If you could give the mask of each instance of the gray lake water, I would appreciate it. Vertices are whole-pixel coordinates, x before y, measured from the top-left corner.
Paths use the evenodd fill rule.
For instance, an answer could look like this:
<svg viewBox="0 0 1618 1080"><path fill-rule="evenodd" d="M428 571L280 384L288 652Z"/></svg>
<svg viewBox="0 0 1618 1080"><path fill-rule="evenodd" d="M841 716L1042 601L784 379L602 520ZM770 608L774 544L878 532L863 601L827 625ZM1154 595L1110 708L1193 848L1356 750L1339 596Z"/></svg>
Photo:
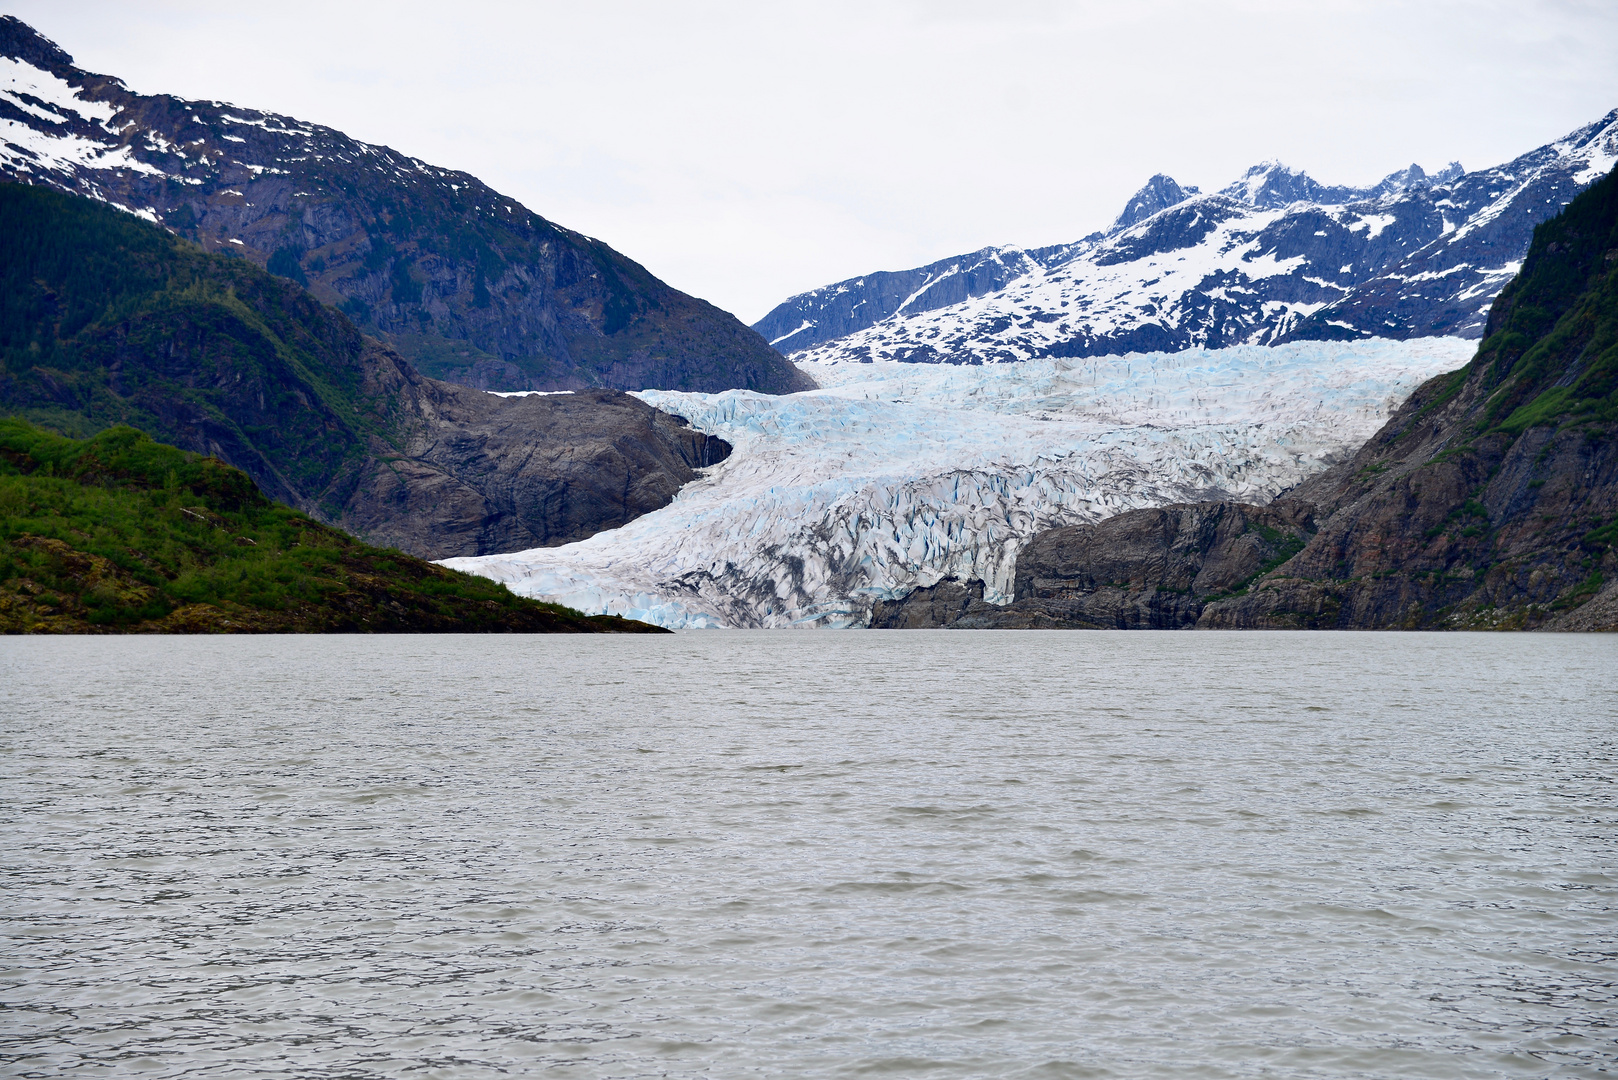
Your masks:
<svg viewBox="0 0 1618 1080"><path fill-rule="evenodd" d="M197 638L0 640L0 918L0 1069L13 1076L511 1077L555 1069L560 1077L1611 1077L1618 1061L1618 636L699 631L664 638Z"/></svg>

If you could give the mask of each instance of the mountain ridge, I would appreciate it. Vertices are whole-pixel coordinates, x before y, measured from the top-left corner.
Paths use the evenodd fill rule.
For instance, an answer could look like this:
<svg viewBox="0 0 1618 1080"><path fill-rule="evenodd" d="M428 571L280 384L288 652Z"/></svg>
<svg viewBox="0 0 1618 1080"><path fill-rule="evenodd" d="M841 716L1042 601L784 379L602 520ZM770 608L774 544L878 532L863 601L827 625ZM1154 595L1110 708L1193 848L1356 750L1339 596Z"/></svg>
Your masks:
<svg viewBox="0 0 1618 1080"><path fill-rule="evenodd" d="M813 387L811 381L730 314L666 285L639 264L600 242L550 222L463 172L438 167L323 126L231 104L132 93L119 79L78 69L67 52L12 16L0 16L0 176L97 198L166 227L211 251L235 253L302 284L392 346L428 375L484 389L519 390L675 388L710 391L738 388L783 394Z"/></svg>
<svg viewBox="0 0 1618 1080"><path fill-rule="evenodd" d="M730 448L619 391L600 389L507 398L430 379L299 286L243 260L208 253L172 233L101 202L40 186L0 183L0 410L75 436L126 423L183 449L215 456L249 474L268 496L373 541L434 558L570 542L666 504L697 470L722 459Z"/></svg>
<svg viewBox="0 0 1618 1080"><path fill-rule="evenodd" d="M992 247L918 268L848 279L787 299L754 326L797 360L856 363L868 359L974 363L1307 340L1481 335L1492 298L1515 273L1535 227L1618 162L1618 109L1597 121L1500 166L1466 173L1456 162L1431 175L1414 164L1365 187L1329 186L1275 161L1258 165L1219 191L1203 193L1159 173L1134 195L1108 231L1042 248Z"/></svg>
<svg viewBox="0 0 1618 1080"><path fill-rule="evenodd" d="M1128 511L1102 521L1040 532L1017 556L1015 599L1006 607L985 601L983 583L957 578L888 603L878 613L882 625L976 628L1489 629L1618 630L1618 172L1616 168L1537 229L1522 268L1490 311L1487 334L1468 365L1424 382L1353 456L1261 506L1231 501L1207 501Z"/></svg>

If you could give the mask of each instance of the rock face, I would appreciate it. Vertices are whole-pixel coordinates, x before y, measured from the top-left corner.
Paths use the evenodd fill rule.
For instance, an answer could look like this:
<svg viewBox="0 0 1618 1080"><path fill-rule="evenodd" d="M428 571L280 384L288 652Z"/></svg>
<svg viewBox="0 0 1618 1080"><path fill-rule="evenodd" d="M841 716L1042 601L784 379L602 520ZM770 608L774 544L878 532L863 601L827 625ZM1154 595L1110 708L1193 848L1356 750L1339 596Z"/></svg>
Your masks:
<svg viewBox="0 0 1618 1080"><path fill-rule="evenodd" d="M1538 229L1522 269L1490 312L1487 336L1470 365L1425 383L1353 457L1261 508L1214 502L1128 512L1096 525L1040 533L1017 561L1017 600L997 612L969 603L945 625L1040 625L1232 628L1471 628L1618 629L1618 174L1615 170ZM952 610L922 596L909 623L925 625L935 610L948 620Z"/></svg>
<svg viewBox="0 0 1618 1080"><path fill-rule="evenodd" d="M1430 175L1415 164L1367 187L1328 186L1276 162L1264 163L1218 192L1201 193L1160 174L1143 186L1108 230L1068 243L1033 249L991 248L910 271L863 275L787 299L755 327L794 358L828 362L891 360L971 364L1307 340L1349 340L1372 337L1481 336L1492 299L1519 268L1534 228L1618 163L1618 111L1503 165L1467 173L1456 163Z"/></svg>
<svg viewBox="0 0 1618 1080"><path fill-rule="evenodd" d="M917 588L900 600L878 601L874 605L869 628L874 629L928 629L957 625L970 613L974 615L983 610L1004 611L1002 607L984 602L985 583L979 578L963 582L956 578L946 578L933 586Z"/></svg>
<svg viewBox="0 0 1618 1080"><path fill-rule="evenodd" d="M1195 626L1209 599L1237 590L1301 549L1313 523L1306 508L1292 503L1265 507L1229 502L1186 503L1124 513L1098 523L1059 528L1040 533L1017 557L1014 601L1005 607L983 602L982 583L942 582L933 589L919 589L902 599L878 605L872 627L1179 629Z"/></svg>
<svg viewBox="0 0 1618 1080"><path fill-rule="evenodd" d="M426 378L399 355L293 284L242 261L206 254L161 229L96 202L34 186L0 185L0 410L76 436L127 423L171 445L215 456L247 473L268 496L371 540L431 559L566 544L663 506L700 469L729 455L729 445L614 389L506 398Z"/></svg>
<svg viewBox="0 0 1618 1080"><path fill-rule="evenodd" d="M0 86L0 177L98 198L167 227L207 249L240 256L308 287L323 302L337 306L429 375L485 389L662 388L714 392L735 388L785 394L813 384L734 316L665 285L641 266L596 240L555 225L464 173L443 169L321 126L229 104L133 94L117 79L81 71L69 55L13 17L0 15L0 60L11 78Z"/></svg>
<svg viewBox="0 0 1618 1080"><path fill-rule="evenodd" d="M504 398L423 378L395 358L378 356L374 370L378 389L400 401L402 445L377 447L374 461L362 469L335 523L372 541L433 559L507 552L569 543L621 525L668 504L697 470L725 459L731 450L724 441L693 431L686 422L612 389Z"/></svg>

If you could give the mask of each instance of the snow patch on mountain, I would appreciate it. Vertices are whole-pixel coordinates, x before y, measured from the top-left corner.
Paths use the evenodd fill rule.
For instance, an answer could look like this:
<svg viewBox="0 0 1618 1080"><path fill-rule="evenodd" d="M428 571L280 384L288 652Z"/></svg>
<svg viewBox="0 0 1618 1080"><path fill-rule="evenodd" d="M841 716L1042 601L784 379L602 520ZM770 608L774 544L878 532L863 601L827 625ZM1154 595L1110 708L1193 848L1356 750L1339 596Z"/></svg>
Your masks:
<svg viewBox="0 0 1618 1080"><path fill-rule="evenodd" d="M116 108L106 103L87 100L81 97L77 88L58 76L19 59L0 56L0 98L25 112L55 124L70 122L69 112L83 119L104 125L116 115Z"/></svg>
<svg viewBox="0 0 1618 1080"><path fill-rule="evenodd" d="M446 560L445 565L495 578L524 595L675 627L844 627L868 625L871 605L950 576L982 578L989 600L1009 600L1017 551L1039 530L1100 519L1123 510L1212 496L1264 500L1354 451L1422 380L1464 364L1476 346L1454 338L1197 350L967 367L882 362L802 364L823 389L780 398L736 390L714 395L645 390L635 396L733 444L733 454L685 487L669 506L582 542L509 554Z"/></svg>
<svg viewBox="0 0 1618 1080"><path fill-rule="evenodd" d="M31 122L0 116L0 167L26 173L54 171L72 173L82 170L122 170L160 176L162 171L137 159L128 146L118 144L111 123L119 111L108 103L84 99L80 90L56 75L16 58L0 56L0 104L16 110Z"/></svg>
<svg viewBox="0 0 1618 1080"><path fill-rule="evenodd" d="M160 176L162 171L134 158L128 146L111 146L71 133L56 134L41 132L7 119L0 119L0 164L24 173L38 170L69 171L79 169L120 169Z"/></svg>

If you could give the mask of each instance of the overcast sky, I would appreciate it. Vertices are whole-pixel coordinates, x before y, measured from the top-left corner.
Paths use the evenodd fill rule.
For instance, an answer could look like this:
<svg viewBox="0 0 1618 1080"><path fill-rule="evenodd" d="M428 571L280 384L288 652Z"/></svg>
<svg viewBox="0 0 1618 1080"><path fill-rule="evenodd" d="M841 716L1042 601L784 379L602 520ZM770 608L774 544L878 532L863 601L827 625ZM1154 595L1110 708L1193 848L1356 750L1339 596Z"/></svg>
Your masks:
<svg viewBox="0 0 1618 1080"><path fill-rule="evenodd" d="M0 0L0 9L29 21L92 70L122 77L135 91L228 101L320 123L478 177L554 221L605 240L674 285L754 321L788 295L870 270L901 269L991 244L1043 245L1073 240L1108 223L1146 178L1157 171L1205 188L1222 186L1257 161L1276 158L1330 183L1367 183L1414 161L1431 170L1457 158L1469 169L1503 162L1618 108L1618 2L1611 0L1209 2L1016 0L825 3L352 3L296 0L252 6L183 0Z"/></svg>

